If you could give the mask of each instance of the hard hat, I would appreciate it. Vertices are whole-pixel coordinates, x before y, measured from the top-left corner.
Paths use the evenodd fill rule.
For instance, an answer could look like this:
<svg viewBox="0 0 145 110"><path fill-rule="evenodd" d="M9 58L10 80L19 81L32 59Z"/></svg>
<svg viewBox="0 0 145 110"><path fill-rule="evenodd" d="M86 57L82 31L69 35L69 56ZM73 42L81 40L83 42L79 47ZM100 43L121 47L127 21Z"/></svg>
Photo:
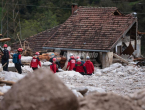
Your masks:
<svg viewBox="0 0 145 110"><path fill-rule="evenodd" d="M54 56L54 53L52 53L51 56Z"/></svg>
<svg viewBox="0 0 145 110"><path fill-rule="evenodd" d="M78 57L78 61L81 61L80 57L79 59Z"/></svg>
<svg viewBox="0 0 145 110"><path fill-rule="evenodd" d="M53 58L53 61L56 61L56 58Z"/></svg>
<svg viewBox="0 0 145 110"><path fill-rule="evenodd" d="M3 44L5 45L2 47L7 48L8 47L7 44Z"/></svg>
<svg viewBox="0 0 145 110"><path fill-rule="evenodd" d="M79 59L80 57L78 55L76 59Z"/></svg>
<svg viewBox="0 0 145 110"><path fill-rule="evenodd" d="M85 58L90 59L90 57L88 56Z"/></svg>
<svg viewBox="0 0 145 110"><path fill-rule="evenodd" d="M74 59L74 56L71 56L72 59Z"/></svg>
<svg viewBox="0 0 145 110"><path fill-rule="evenodd" d="M24 50L22 48L18 48L18 51L21 52Z"/></svg>
<svg viewBox="0 0 145 110"><path fill-rule="evenodd" d="M36 52L35 55L39 55L39 52Z"/></svg>
<svg viewBox="0 0 145 110"><path fill-rule="evenodd" d="M70 55L71 56L73 56L72 52Z"/></svg>

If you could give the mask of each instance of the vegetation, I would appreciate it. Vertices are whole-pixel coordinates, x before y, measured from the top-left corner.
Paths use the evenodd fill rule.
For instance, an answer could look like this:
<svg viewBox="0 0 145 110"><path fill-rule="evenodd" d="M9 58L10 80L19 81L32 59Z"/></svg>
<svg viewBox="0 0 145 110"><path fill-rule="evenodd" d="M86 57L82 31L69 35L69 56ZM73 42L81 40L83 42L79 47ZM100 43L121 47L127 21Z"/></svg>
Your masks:
<svg viewBox="0 0 145 110"><path fill-rule="evenodd" d="M18 5L16 5L20 7L16 7L16 13L19 9L20 14L21 28L21 30L19 29L16 30L16 33L21 34L21 39L24 39L35 34L45 30L51 28L64 22L71 14L71 4L73 3L77 3L79 7L80 6L84 6L105 7L117 7L122 13L127 14L134 12L137 12L137 14L139 25L139 31L145 32L145 0L18 0ZM12 30L14 26L13 25L12 21L10 22L9 23L10 26L9 31L9 37L12 37L10 38L15 39L16 34L14 36L14 30ZM12 12L13 5L11 0L4 0L6 1L4 2L9 1L9 8L6 9L10 12ZM145 38L142 37L142 48L144 52L145 46ZM1 20L2 5L1 3L0 6L0 18ZM14 41L16 40L11 40Z"/></svg>

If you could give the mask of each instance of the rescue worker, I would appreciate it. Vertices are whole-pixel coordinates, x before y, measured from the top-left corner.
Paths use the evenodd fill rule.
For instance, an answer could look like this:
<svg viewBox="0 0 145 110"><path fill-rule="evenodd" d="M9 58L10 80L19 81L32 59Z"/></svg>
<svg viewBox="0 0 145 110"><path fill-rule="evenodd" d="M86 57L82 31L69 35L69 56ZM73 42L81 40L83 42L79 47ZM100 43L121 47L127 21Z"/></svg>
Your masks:
<svg viewBox="0 0 145 110"><path fill-rule="evenodd" d="M80 58L82 63L84 64L85 63L84 58L82 55Z"/></svg>
<svg viewBox="0 0 145 110"><path fill-rule="evenodd" d="M73 70L74 66L75 68L76 60L75 61L74 56L71 56L70 60L68 62L66 70L70 70L70 71ZM70 69L68 69L68 68L69 68Z"/></svg>
<svg viewBox="0 0 145 110"><path fill-rule="evenodd" d="M87 59L84 65L85 65L87 71L87 75L92 75L94 72L94 66L92 62L90 61L90 57L88 56L85 58Z"/></svg>
<svg viewBox="0 0 145 110"><path fill-rule="evenodd" d="M86 75L84 74L88 71L86 71L86 67L85 67L83 63L82 65L81 59L78 59L78 61L75 65L74 69L75 71L81 73L79 74Z"/></svg>
<svg viewBox="0 0 145 110"><path fill-rule="evenodd" d="M53 58L55 58L55 54L53 52L51 55L51 59L50 57L49 62L53 63ZM59 63L56 59L56 64L59 66L57 67L61 69L61 68Z"/></svg>
<svg viewBox="0 0 145 110"><path fill-rule="evenodd" d="M70 62L71 58L73 55L74 54L70 54L70 59L67 61Z"/></svg>
<svg viewBox="0 0 145 110"><path fill-rule="evenodd" d="M79 59L81 58L78 56L76 58L76 63L78 60Z"/></svg>
<svg viewBox="0 0 145 110"><path fill-rule="evenodd" d="M9 58L9 54L10 54L8 50L7 49L8 45L7 47L7 44L4 44L3 48L5 49L3 51L2 62L1 61L3 68L4 71L8 71Z"/></svg>
<svg viewBox="0 0 145 110"><path fill-rule="evenodd" d="M53 58L53 62L50 66L50 68L54 73L58 72L58 70L56 62L56 58Z"/></svg>
<svg viewBox="0 0 145 110"><path fill-rule="evenodd" d="M20 73L22 73L22 69L21 66L24 67L22 63L21 62L21 55L23 51L23 49L22 48L18 48L18 50L16 51L18 51L17 55L17 59L18 59L16 63L15 64L15 68L17 69L18 73L22 74Z"/></svg>
<svg viewBox="0 0 145 110"><path fill-rule="evenodd" d="M39 58L38 55L39 57L39 52L37 52L36 51L35 56L34 55L30 64L30 68L31 66L33 70L39 69L38 68L38 64L41 68L41 63Z"/></svg>

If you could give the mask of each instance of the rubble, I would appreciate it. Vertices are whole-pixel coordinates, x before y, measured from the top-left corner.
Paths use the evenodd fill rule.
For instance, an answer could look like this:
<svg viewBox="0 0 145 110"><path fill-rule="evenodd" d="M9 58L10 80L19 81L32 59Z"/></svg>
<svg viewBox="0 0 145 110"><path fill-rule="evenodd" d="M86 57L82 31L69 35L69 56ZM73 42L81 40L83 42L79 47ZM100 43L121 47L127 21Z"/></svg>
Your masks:
<svg viewBox="0 0 145 110"><path fill-rule="evenodd" d="M144 109L140 108L140 106L130 99L131 98L121 96L111 93L95 93L90 95L89 95L84 98L82 98L79 100L80 106L80 110L142 110Z"/></svg>
<svg viewBox="0 0 145 110"><path fill-rule="evenodd" d="M25 77L13 86L8 92L4 94L4 99L1 101L0 106L0 110L16 110L14 109L21 110L63 110L78 110L79 107L78 102L76 97L62 82L57 76L47 69L43 70L44 69L40 69L36 71L35 72L35 73L30 74Z"/></svg>

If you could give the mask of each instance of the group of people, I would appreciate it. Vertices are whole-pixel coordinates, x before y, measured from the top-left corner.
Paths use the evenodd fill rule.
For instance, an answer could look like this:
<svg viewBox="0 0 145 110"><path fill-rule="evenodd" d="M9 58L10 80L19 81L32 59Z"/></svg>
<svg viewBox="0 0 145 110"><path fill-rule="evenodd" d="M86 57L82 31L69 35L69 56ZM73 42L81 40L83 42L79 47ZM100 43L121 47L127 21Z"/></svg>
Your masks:
<svg viewBox="0 0 145 110"><path fill-rule="evenodd" d="M3 52L1 53L3 53L1 57L2 59L1 60L2 66L4 71L8 71L8 67L10 55L10 53L7 49L8 45L6 44L4 44L3 48L4 48ZM20 73L21 75L22 71L21 66L23 66L21 62L21 54L23 50L22 48L18 48L17 53L18 54L14 54L13 57L13 62L15 65L16 70L17 68L18 73Z"/></svg>
<svg viewBox="0 0 145 110"><path fill-rule="evenodd" d="M85 75L92 75L94 72L94 68L93 64L90 60L90 57L88 56L85 58L87 59L86 62L81 60L78 56L76 59L75 59L72 53L70 56L70 58L67 65L66 70L72 71L73 70L80 73L80 74ZM55 57L53 57L51 58L52 62L52 65L50 65L50 69L55 73L58 72L58 66L57 61Z"/></svg>
<svg viewBox="0 0 145 110"><path fill-rule="evenodd" d="M22 70L21 65L23 68L23 65L21 61L21 55L23 51L23 49L22 48L18 48L17 51L17 53L13 55L13 60L12 60L15 65L15 67L19 74L23 73L22 72ZM10 53L7 49L8 45L6 44L4 44L3 49L4 47L2 58L1 56L2 60L1 58L2 66L4 71L8 71L8 67L10 55ZM39 69L38 68L38 64L41 68L41 63L38 56L39 56L39 52L37 52L36 51L35 56L34 55L31 61L30 66L30 68L31 66L33 70Z"/></svg>
<svg viewBox="0 0 145 110"><path fill-rule="evenodd" d="M78 57L75 59L74 57L72 53L70 56L70 58L67 65L66 70L72 71L73 70L80 73L80 74L85 75L92 75L94 72L94 68L93 64L90 60L90 57L88 56L85 58L88 60L84 61L80 59L82 58ZM18 48L17 53L13 55L13 62L15 65L15 67L20 75L22 72L22 70L21 65L23 68L23 64L21 62L21 55L23 51L23 49L22 48ZM4 44L3 49L4 47L2 58L2 63L3 69L4 71L8 71L8 67L10 55L10 53L7 49L7 44ZM38 68L38 64L41 68L41 63L39 57L39 52L36 52L31 61L30 66L33 70L39 69ZM49 61L53 64L50 65L50 69L55 73L58 72L58 68L60 68L60 65L56 58L55 59L54 54L53 52Z"/></svg>
<svg viewBox="0 0 145 110"><path fill-rule="evenodd" d="M81 59L82 58L78 57L75 59L72 53L70 56L70 58L68 62L66 70L70 70L69 71L73 70L80 73L80 74L85 75L92 75L94 72L94 68L93 64L90 60L90 57L88 56L86 57L86 61L81 60Z"/></svg>

